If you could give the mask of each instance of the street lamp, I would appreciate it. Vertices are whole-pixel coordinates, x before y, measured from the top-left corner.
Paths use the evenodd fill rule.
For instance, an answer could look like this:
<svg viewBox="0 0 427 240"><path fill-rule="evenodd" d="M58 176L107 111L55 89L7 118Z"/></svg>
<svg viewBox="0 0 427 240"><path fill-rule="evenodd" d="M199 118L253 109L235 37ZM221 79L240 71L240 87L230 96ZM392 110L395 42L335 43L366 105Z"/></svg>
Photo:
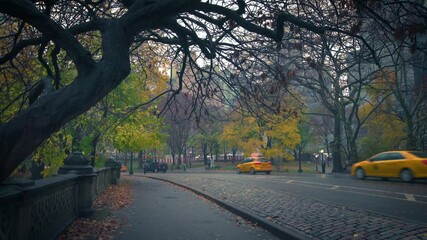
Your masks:
<svg viewBox="0 0 427 240"><path fill-rule="evenodd" d="M192 149L191 148L189 152L190 156L189 162L189 166L191 169L191 164L193 160L194 162L193 157L192 153L193 153Z"/></svg>
<svg viewBox="0 0 427 240"><path fill-rule="evenodd" d="M321 158L321 163L322 173L325 173L324 158L324 150L322 149L320 150Z"/></svg>

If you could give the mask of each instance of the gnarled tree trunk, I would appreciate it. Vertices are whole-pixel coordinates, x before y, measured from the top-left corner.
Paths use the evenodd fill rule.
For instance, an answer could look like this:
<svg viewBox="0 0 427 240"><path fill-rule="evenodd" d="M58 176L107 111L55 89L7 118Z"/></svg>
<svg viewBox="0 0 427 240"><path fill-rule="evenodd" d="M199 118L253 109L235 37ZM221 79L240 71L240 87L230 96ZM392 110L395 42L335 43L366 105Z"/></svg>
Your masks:
<svg viewBox="0 0 427 240"><path fill-rule="evenodd" d="M77 78L69 85L64 88L46 95L42 96L30 106L10 120L0 126L0 182L3 182L17 166L53 133L57 131L68 122L80 114L88 110L113 89L130 73L129 53L130 41L121 25L115 22L107 22L102 33L103 37L103 58L92 66L82 67Z"/></svg>

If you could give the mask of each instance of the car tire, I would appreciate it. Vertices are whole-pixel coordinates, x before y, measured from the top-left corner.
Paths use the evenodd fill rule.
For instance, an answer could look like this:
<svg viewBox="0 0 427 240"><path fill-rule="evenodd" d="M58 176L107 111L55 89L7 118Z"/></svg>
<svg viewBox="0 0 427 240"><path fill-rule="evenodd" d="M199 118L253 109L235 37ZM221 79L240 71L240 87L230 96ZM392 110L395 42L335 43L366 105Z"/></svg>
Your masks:
<svg viewBox="0 0 427 240"><path fill-rule="evenodd" d="M356 173L355 174L356 178L361 180L365 179L366 175L364 170L360 167L356 169Z"/></svg>
<svg viewBox="0 0 427 240"><path fill-rule="evenodd" d="M252 168L250 170L251 175L252 174L256 174L255 170Z"/></svg>
<svg viewBox="0 0 427 240"><path fill-rule="evenodd" d="M270 175L272 173L269 171L265 173L268 175Z"/></svg>
<svg viewBox="0 0 427 240"><path fill-rule="evenodd" d="M240 168L237 168L236 170L237 174L241 174Z"/></svg>
<svg viewBox="0 0 427 240"><path fill-rule="evenodd" d="M408 183L413 181L413 174L411 170L409 169L403 169L400 174L400 179L403 181Z"/></svg>

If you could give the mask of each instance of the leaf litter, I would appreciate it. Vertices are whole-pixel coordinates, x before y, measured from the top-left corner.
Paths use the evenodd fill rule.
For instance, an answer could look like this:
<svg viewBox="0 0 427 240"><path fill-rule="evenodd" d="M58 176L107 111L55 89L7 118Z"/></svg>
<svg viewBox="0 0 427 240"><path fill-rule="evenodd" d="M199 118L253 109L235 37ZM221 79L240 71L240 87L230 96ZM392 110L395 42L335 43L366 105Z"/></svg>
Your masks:
<svg viewBox="0 0 427 240"><path fill-rule="evenodd" d="M116 218L109 215L110 210L116 210L128 206L133 200L131 193L129 181L124 179L117 185L110 186L99 195L93 204L94 214L89 218L78 218L72 222L70 226L58 237L58 240L114 240L115 232L120 225L120 221Z"/></svg>

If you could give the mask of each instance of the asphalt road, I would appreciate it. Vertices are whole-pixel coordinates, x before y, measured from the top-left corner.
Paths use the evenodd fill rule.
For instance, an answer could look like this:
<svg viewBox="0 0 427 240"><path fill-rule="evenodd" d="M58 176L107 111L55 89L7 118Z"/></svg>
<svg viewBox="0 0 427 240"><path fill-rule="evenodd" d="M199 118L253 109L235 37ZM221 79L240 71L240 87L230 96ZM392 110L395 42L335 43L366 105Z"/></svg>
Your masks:
<svg viewBox="0 0 427 240"><path fill-rule="evenodd" d="M358 180L348 176L337 176L321 174L301 174L273 175L257 174L255 175L218 172L190 172L184 173L206 179L212 179L240 184L250 185L280 192L288 192L306 198L324 201L342 206L358 209L420 223L427 224L427 186L426 182L406 183L392 180L386 181L376 179Z"/></svg>

